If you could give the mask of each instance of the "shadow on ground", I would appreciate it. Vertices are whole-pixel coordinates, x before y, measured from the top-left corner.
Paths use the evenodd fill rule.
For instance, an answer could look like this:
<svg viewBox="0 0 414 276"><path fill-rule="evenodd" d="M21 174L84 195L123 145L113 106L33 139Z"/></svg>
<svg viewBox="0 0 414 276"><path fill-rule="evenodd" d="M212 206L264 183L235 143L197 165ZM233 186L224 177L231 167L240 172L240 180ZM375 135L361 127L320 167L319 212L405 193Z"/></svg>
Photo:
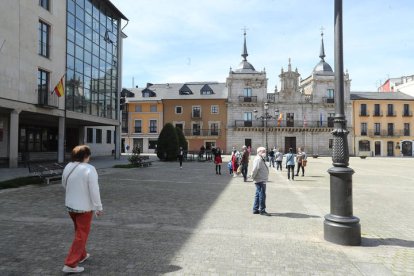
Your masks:
<svg viewBox="0 0 414 276"><path fill-rule="evenodd" d="M268 213L272 216L282 217L295 218L320 218L320 216L312 215L303 214L299 213Z"/></svg>
<svg viewBox="0 0 414 276"><path fill-rule="evenodd" d="M386 239L378 238L366 238L362 237L362 241L361 245L365 247L389 246L397 246L401 247L414 248L414 241L405 240L401 239L393 238L384 238Z"/></svg>

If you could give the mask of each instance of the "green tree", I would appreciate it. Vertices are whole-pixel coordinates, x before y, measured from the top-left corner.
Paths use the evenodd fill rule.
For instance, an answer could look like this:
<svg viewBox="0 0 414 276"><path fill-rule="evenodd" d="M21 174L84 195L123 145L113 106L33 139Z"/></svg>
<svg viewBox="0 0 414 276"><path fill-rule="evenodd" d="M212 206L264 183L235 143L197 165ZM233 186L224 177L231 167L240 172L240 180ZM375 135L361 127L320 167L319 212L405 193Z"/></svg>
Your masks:
<svg viewBox="0 0 414 276"><path fill-rule="evenodd" d="M183 132L181 129L181 128L176 127L175 129L177 134L178 140L178 146L184 148L182 149L186 151L188 148L188 146L187 141Z"/></svg>
<svg viewBox="0 0 414 276"><path fill-rule="evenodd" d="M166 123L160 133L158 140L157 149L157 155L160 160L169 161L173 161L177 159L178 147L178 139L176 131L174 127L171 123Z"/></svg>

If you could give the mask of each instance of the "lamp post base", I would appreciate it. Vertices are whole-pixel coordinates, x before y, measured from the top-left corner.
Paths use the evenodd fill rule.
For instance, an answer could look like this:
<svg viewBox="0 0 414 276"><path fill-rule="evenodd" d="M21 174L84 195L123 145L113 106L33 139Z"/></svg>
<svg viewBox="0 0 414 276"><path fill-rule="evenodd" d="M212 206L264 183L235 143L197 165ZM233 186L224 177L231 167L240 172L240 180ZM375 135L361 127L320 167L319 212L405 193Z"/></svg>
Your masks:
<svg viewBox="0 0 414 276"><path fill-rule="evenodd" d="M355 217L343 217L330 214L325 216L324 227L324 240L337 244L342 245L357 246L361 244L361 228L359 222L359 218Z"/></svg>

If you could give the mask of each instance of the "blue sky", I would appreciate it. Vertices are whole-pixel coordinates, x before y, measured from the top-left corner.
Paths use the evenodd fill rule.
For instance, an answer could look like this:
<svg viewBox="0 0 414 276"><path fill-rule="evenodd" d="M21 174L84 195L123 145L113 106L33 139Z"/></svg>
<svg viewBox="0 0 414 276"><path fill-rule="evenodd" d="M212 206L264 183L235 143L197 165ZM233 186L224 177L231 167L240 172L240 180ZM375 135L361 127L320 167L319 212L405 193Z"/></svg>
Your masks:
<svg viewBox="0 0 414 276"><path fill-rule="evenodd" d="M225 82L230 67L236 69L240 61L243 42L243 27L247 28L248 61L259 71L266 69L268 80L268 92L272 92L278 83L281 68L287 69L288 58L291 58L292 67L297 68L302 78L308 77L319 60L320 38L320 28L324 28L325 59L334 69L334 0L138 0L111 0L130 21L124 30L128 37L124 41L123 87L131 88L133 84L142 87L148 82L154 83L202 81L214 81ZM388 78L414 74L414 1L410 0L343 0L344 51L344 68L348 69L351 80L351 91L375 91L379 84Z"/></svg>

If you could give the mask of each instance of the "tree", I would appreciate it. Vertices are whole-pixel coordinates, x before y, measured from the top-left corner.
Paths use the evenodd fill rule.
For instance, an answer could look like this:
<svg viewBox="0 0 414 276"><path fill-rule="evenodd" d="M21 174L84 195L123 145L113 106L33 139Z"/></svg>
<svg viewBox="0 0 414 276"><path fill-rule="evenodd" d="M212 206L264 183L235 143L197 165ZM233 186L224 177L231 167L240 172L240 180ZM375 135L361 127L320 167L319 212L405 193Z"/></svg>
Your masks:
<svg viewBox="0 0 414 276"><path fill-rule="evenodd" d="M181 128L176 127L175 129L177 134L178 140L178 146L184 148L182 149L186 151L188 148L188 146L187 141L183 132L181 129Z"/></svg>
<svg viewBox="0 0 414 276"><path fill-rule="evenodd" d="M169 161L173 161L177 159L178 147L178 139L176 131L174 127L171 123L166 123L160 133L158 140L157 149L157 155L160 160Z"/></svg>

